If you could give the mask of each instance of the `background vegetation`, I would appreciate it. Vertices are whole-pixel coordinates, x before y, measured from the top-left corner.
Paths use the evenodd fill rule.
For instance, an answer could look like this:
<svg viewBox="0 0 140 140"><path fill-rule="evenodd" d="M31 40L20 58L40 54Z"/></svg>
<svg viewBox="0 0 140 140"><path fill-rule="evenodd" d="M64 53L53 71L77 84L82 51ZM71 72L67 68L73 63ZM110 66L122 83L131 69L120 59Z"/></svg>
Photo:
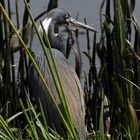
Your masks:
<svg viewBox="0 0 140 140"><path fill-rule="evenodd" d="M87 52L84 52L89 61L90 65L88 74L85 74L84 85L86 109L86 121L88 133L88 139L92 139L101 140L105 139L118 140L136 140L140 139L139 135L140 121L139 114L140 104L140 30L136 18L133 14L135 6L135 0L114 0L113 2L109 0L103 0L101 4L100 11L101 34L94 33L93 46L91 49L87 43ZM0 139L6 140L11 139L64 139L53 130L49 131L42 109L41 112L36 112L29 98L28 81L28 67L31 61L35 64L33 57L34 54L29 47L32 39L32 35L29 31L31 30L34 23L26 4L23 14L22 29L20 28L18 3L21 1L15 0L16 10L16 29L12 24L10 5L10 0L4 1L5 0L0 0L0 115ZM79 139L71 128L71 123L67 123L68 133L67 139ZM15 70L15 63L14 61L15 53L19 53L19 59L18 70ZM57 1L50 1L48 8L44 13L57 6ZM97 55L100 60L100 68L97 68L96 63ZM100 35L100 42L95 38ZM87 40L89 40L89 35L87 30ZM31 0L26 0L27 5ZM16 36L20 34L18 41ZM37 65L36 68L39 72ZM112 6L111 2L113 3L113 8ZM78 35L78 30L76 32Z"/></svg>

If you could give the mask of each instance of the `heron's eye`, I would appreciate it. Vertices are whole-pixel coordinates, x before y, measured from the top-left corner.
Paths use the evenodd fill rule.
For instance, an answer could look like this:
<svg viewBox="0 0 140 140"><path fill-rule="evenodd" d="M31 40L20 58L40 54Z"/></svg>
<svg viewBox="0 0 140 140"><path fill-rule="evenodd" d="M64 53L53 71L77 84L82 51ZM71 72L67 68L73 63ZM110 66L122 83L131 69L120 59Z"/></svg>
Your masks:
<svg viewBox="0 0 140 140"><path fill-rule="evenodd" d="M71 16L67 15L65 17L66 22L69 22L69 17Z"/></svg>

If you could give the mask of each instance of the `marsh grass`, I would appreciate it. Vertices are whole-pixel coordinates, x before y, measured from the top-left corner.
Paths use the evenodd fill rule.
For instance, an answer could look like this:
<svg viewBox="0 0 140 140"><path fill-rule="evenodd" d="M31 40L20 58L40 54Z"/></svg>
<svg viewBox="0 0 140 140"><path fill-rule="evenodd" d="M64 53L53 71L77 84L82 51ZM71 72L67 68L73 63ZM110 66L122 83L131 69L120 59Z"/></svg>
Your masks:
<svg viewBox="0 0 140 140"><path fill-rule="evenodd" d="M101 38L99 43L94 43L92 56L88 56L91 66L90 65L89 75L85 84L85 92L89 97L86 104L88 105L87 110L89 116L88 121L89 131L99 130L100 126L99 114L102 115L99 110L101 110L100 104L104 103L104 98L106 98L109 106L105 106L104 105L104 109L108 107L108 110L104 110L104 114L103 116L104 120L104 134L109 133L111 135L111 139L139 139L139 112L135 110L139 109L139 92L140 94L139 87L140 87L139 80L139 74L140 70L139 63L139 27L134 15L133 16L133 11L135 7L135 1L127 1L115 0L112 2L110 0L102 2L100 10L101 30ZM101 62L101 66L98 71L95 63L96 59L95 54L97 54ZM111 3L114 7L112 12L111 7ZM94 38L94 42L97 40ZM109 111L107 114L105 111ZM102 12L104 9L105 13ZM91 127L94 126L94 128Z"/></svg>
<svg viewBox="0 0 140 140"><path fill-rule="evenodd" d="M46 40L49 45L49 51L52 57L48 57L45 46L39 34L31 12L28 6L30 1L24 0L25 6L23 17L23 29L19 29L19 17L18 0L15 1L16 9L17 28L15 28L11 19L10 2L9 1L0 0L0 77L0 131L0 139L6 140L17 139L46 139L50 140L55 139L71 139L75 140L79 138L74 128L66 98L65 97L65 92L55 64L55 61L51 52L51 47L46 35ZM118 139L135 140L139 139L139 127L140 91L140 30L136 18L133 14L135 6L135 0L114 0L113 2L109 0L103 0L101 4L100 11L101 34L94 34L93 43L93 47L89 47L89 33L87 30L87 52L84 52L88 59L90 65L88 74L85 74L85 82L84 86L86 109L86 120L88 135L88 139L103 140L114 140ZM30 100L29 95L30 95L28 87L28 67L31 61L33 63L42 81L56 106L65 126L67 129L67 136L61 136L54 130L50 129L47 124L41 103L40 104L40 112L38 112ZM28 26L29 20L34 28L38 37L50 68L51 73L55 83L57 79L61 88L59 89L57 84L55 84L65 111L66 116L63 116L52 95L34 59L34 52L29 47L29 41ZM15 52L19 52L20 53L18 71L16 74L15 69L14 56ZM100 69L96 65L97 55L100 60ZM15 46L15 39L19 42L17 46ZM97 41L97 36L100 37L100 41ZM52 59L53 64L50 64L50 59ZM113 8L111 8L111 4L113 4ZM56 69L52 71L52 67Z"/></svg>

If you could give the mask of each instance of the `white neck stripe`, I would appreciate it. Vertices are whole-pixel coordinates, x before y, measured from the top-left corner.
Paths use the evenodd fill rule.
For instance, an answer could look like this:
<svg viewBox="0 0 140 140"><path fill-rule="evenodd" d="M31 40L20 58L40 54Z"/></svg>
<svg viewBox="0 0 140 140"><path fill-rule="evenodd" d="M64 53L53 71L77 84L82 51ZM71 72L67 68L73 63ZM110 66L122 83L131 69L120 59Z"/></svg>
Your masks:
<svg viewBox="0 0 140 140"><path fill-rule="evenodd" d="M46 18L42 23L43 26L47 34L48 34L49 27L52 20L52 18ZM43 35L43 30L40 24L39 28L39 32Z"/></svg>

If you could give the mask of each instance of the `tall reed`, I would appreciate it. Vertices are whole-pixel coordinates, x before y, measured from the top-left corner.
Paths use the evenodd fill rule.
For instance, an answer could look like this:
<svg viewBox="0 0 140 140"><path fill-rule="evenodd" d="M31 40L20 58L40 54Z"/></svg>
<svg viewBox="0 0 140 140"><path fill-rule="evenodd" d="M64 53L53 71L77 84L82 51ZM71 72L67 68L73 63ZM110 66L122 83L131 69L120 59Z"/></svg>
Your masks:
<svg viewBox="0 0 140 140"><path fill-rule="evenodd" d="M139 76L140 69L139 64L139 46L140 44L138 40L139 36L139 27L135 17L133 13L135 6L135 1L128 1L116 0L112 1L108 0L107 1L103 0L100 10L101 33L101 37L100 42L96 42L96 38L94 38L94 43L92 55L88 56L91 65L89 70L89 74L86 78L85 88L87 109L88 119L87 117L88 130L91 132L98 131L100 127L99 122L98 116L100 116L101 105L103 101L104 107L104 118L104 126L105 134L110 134L112 139L138 139L139 133L139 112L136 111L139 109L139 95L140 91ZM97 54L100 61L100 69L98 70L95 64L96 59L95 55ZM111 11L111 4L113 4L113 7ZM102 13L104 9L105 13ZM132 35L134 31L135 35ZM132 41L134 37L134 42Z"/></svg>

